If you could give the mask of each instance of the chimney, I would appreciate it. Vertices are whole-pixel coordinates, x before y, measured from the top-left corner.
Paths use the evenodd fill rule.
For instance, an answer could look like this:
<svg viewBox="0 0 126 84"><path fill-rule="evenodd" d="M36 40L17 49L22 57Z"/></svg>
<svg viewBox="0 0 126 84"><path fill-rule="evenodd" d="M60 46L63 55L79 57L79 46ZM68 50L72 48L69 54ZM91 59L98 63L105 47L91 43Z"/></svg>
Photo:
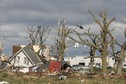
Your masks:
<svg viewBox="0 0 126 84"><path fill-rule="evenodd" d="M21 46L19 45L13 45L12 48L13 48L12 53L13 51L13 55L18 52L21 48Z"/></svg>

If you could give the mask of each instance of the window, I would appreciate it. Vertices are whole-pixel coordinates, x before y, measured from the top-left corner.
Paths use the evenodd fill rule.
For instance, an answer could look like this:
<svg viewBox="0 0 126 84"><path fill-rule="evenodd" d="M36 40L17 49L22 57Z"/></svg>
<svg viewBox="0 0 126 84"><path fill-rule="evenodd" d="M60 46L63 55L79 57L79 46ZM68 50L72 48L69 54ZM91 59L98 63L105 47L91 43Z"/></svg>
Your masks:
<svg viewBox="0 0 126 84"><path fill-rule="evenodd" d="M85 66L85 63L79 63L80 66Z"/></svg>
<svg viewBox="0 0 126 84"><path fill-rule="evenodd" d="M27 65L29 65L29 60L27 58Z"/></svg>
<svg viewBox="0 0 126 84"><path fill-rule="evenodd" d="M30 65L29 64L29 60L25 57L24 58L24 64Z"/></svg>
<svg viewBox="0 0 126 84"><path fill-rule="evenodd" d="M96 66L100 66L101 64L100 63L96 63Z"/></svg>
<svg viewBox="0 0 126 84"><path fill-rule="evenodd" d="M17 63L21 62L20 61L20 57L18 55L17 57Z"/></svg>
<svg viewBox="0 0 126 84"><path fill-rule="evenodd" d="M25 56L24 58L24 64L28 63L27 62L27 58Z"/></svg>
<svg viewBox="0 0 126 84"><path fill-rule="evenodd" d="M14 63L19 63L20 61L20 57L18 56L14 58Z"/></svg>

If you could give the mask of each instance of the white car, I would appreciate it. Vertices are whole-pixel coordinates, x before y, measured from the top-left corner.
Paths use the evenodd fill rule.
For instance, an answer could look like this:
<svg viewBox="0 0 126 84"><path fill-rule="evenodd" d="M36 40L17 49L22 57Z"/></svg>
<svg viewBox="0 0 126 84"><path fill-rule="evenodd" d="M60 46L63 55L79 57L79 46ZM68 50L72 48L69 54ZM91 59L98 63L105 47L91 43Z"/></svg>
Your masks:
<svg viewBox="0 0 126 84"><path fill-rule="evenodd" d="M80 70L82 68L78 65L74 65L73 64L72 69L76 70Z"/></svg>
<svg viewBox="0 0 126 84"><path fill-rule="evenodd" d="M81 69L85 69L83 70L89 69L89 66L81 66Z"/></svg>
<svg viewBox="0 0 126 84"><path fill-rule="evenodd" d="M123 68L126 68L126 64L123 64Z"/></svg>

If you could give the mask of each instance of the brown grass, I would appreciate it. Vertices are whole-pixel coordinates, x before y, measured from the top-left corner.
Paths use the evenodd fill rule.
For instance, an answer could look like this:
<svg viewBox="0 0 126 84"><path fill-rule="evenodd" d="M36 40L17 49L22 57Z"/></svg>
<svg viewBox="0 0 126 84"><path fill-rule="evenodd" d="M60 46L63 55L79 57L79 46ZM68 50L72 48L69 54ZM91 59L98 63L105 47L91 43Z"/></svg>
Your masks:
<svg viewBox="0 0 126 84"><path fill-rule="evenodd" d="M0 71L0 81L6 81L10 83L11 84L126 84L125 78L126 80L126 75L106 75L104 76L100 74L84 74L76 73L68 74L64 74L68 77L64 80L59 80L59 76L61 75L54 76L50 76L46 73L41 73L41 75L40 75L36 73L30 73L24 74L20 72L12 72Z"/></svg>

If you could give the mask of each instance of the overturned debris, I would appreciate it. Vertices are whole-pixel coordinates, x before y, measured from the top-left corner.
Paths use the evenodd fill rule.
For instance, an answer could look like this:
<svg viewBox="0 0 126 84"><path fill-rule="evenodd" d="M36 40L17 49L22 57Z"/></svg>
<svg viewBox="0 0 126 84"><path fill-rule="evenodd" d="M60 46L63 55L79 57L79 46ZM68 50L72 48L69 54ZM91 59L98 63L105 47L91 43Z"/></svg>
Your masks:
<svg viewBox="0 0 126 84"><path fill-rule="evenodd" d="M65 80L67 77L68 76L62 75L59 77L59 80Z"/></svg>
<svg viewBox="0 0 126 84"><path fill-rule="evenodd" d="M0 84L10 84L10 83L5 81L1 81Z"/></svg>

